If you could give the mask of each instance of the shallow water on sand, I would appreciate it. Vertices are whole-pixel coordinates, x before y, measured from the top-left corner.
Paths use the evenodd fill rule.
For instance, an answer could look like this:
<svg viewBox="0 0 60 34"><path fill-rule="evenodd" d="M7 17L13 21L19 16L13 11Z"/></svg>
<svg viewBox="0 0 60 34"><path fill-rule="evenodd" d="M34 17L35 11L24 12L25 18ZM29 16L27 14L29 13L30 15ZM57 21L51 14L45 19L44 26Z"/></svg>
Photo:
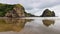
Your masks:
<svg viewBox="0 0 60 34"><path fill-rule="evenodd" d="M6 19L2 18L0 20L0 34L60 34L60 18L56 17L50 17L52 18L46 17L48 18L44 17L43 18L41 17L42 18L36 17L32 18L34 17L30 18L32 17L28 18L4 18Z"/></svg>

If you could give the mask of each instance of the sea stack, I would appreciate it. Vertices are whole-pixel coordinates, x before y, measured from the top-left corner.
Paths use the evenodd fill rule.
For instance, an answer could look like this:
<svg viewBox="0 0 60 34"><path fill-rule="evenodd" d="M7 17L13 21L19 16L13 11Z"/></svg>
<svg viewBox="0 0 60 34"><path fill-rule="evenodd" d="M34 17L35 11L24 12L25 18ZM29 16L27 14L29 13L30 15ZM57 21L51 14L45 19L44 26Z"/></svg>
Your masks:
<svg viewBox="0 0 60 34"><path fill-rule="evenodd" d="M45 9L41 16L42 17L55 17L55 12L53 11L48 10L50 9Z"/></svg>

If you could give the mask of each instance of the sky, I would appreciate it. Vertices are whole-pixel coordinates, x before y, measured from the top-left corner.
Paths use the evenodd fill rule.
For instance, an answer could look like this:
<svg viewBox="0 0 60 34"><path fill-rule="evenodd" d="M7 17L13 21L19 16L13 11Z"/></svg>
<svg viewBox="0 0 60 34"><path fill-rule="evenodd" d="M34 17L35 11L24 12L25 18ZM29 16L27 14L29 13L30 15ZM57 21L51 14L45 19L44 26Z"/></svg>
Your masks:
<svg viewBox="0 0 60 34"><path fill-rule="evenodd" d="M40 16L45 9L50 9L50 10L55 12L56 14L56 16L60 16L60 0L0 0L0 3L13 4L20 4L24 6L26 12L29 13L39 16Z"/></svg>

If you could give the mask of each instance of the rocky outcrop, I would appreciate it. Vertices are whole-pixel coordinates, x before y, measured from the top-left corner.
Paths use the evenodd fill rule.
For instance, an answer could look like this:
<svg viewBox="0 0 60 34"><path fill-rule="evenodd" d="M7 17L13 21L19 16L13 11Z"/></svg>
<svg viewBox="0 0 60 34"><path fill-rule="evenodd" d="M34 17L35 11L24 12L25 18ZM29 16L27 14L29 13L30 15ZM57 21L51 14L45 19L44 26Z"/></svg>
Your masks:
<svg viewBox="0 0 60 34"><path fill-rule="evenodd" d="M26 17L35 16L29 13L25 12L25 10L23 6L19 4L12 4L14 5L8 4L1 4L0 2L0 17Z"/></svg>
<svg viewBox="0 0 60 34"><path fill-rule="evenodd" d="M8 11L5 15L5 16L10 17L24 17L25 16L25 12L24 14L25 10L24 7L19 4L17 4L13 6L13 9Z"/></svg>
<svg viewBox="0 0 60 34"><path fill-rule="evenodd" d="M48 9L44 10L43 15L42 13L41 17L55 17L55 12L53 11L49 11L51 10Z"/></svg>

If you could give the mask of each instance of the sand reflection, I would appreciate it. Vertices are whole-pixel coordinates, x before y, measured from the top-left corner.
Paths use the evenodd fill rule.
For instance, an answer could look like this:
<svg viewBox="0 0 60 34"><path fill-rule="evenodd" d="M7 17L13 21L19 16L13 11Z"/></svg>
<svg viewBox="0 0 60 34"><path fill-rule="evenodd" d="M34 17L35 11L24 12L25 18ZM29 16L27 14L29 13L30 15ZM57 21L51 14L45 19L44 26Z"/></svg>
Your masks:
<svg viewBox="0 0 60 34"><path fill-rule="evenodd" d="M45 26L50 26L52 23L54 26L55 22L54 20L45 19L43 20L42 21Z"/></svg>
<svg viewBox="0 0 60 34"><path fill-rule="evenodd" d="M0 32L11 31L17 31L17 32L24 28L25 24L26 23L32 21L32 19L21 19L11 18L7 18L5 19L0 19Z"/></svg>

